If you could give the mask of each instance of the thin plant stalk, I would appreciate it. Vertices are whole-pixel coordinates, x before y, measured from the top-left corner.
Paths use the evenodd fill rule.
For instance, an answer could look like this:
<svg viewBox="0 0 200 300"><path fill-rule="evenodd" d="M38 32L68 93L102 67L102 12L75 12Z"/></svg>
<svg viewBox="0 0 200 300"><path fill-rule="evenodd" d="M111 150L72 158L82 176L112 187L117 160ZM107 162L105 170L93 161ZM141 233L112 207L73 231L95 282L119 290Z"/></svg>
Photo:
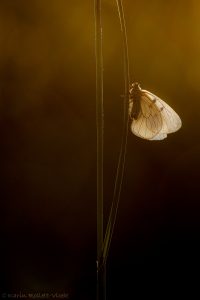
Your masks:
<svg viewBox="0 0 200 300"><path fill-rule="evenodd" d="M105 299L105 278L105 269L99 267L99 262L101 254L103 242L103 142L104 126L103 103L103 66L102 43L102 32L101 9L101 0L94 0L95 20L95 46L96 68L96 117L97 139L97 299L101 300Z"/></svg>
<svg viewBox="0 0 200 300"><path fill-rule="evenodd" d="M125 161L126 155L126 151L128 132L129 118L128 114L129 98L129 84L130 80L129 75L129 65L128 46L127 39L126 26L123 7L122 0L116 0L117 4L118 12L120 21L123 45L123 50L124 72L124 96L123 119L123 130L119 157L114 189L113 199L110 212L106 230L102 251L101 263L105 266L107 258L113 233L116 220L117 213L121 192L124 173Z"/></svg>

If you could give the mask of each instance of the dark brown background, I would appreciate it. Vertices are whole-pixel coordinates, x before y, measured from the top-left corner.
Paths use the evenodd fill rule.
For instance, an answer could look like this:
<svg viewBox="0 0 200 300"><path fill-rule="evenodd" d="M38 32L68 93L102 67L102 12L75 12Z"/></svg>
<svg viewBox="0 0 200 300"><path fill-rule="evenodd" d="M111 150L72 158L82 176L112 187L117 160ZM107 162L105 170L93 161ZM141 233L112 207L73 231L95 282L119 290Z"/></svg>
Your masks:
<svg viewBox="0 0 200 300"><path fill-rule="evenodd" d="M23 292L68 292L71 299L95 299L96 221L96 151L94 27L93 1L41 0L0 0L0 115L1 243L1 290L6 293ZM144 294L163 299L165 294L174 295L173 288L179 293L190 288L198 290L200 238L199 170L200 164L199 152L200 148L199 120L200 116L200 1L126 0L124 4L129 44L131 80L139 81L142 87L151 91L167 101L181 116L183 123L182 129L161 142L149 142L138 138L129 133L125 176L118 217L108 262L108 299L140 299ZM121 135L122 121L123 68L122 59L122 43L115 1L103 0L104 67L105 109L105 218L110 205Z"/></svg>

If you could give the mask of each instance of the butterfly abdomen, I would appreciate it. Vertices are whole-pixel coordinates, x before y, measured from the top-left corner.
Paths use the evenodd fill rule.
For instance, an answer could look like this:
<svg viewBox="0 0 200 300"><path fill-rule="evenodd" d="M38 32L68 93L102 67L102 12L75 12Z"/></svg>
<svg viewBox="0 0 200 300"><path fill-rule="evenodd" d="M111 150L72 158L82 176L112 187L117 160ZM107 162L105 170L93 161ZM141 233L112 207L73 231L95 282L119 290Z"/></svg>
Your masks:
<svg viewBox="0 0 200 300"><path fill-rule="evenodd" d="M129 91L130 95L130 104L129 111L131 119L137 120L139 118L141 111L141 99L142 91L138 83L136 82L132 84Z"/></svg>
<svg viewBox="0 0 200 300"><path fill-rule="evenodd" d="M131 115L132 118L136 120L137 120L140 114L141 110L140 97L138 96L136 97L134 97L133 102L132 110Z"/></svg>

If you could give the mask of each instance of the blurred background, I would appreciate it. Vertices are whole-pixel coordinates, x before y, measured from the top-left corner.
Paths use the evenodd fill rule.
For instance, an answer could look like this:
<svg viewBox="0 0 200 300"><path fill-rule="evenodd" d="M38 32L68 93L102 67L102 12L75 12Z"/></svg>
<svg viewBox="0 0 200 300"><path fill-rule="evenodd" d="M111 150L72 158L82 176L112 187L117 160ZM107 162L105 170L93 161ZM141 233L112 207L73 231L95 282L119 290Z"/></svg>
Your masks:
<svg viewBox="0 0 200 300"><path fill-rule="evenodd" d="M39 0L0 0L0 165L1 251L0 286L3 293L44 293L69 293L69 299L95 299L96 269L96 153L94 15L93 1ZM181 130L168 136L166 140L155 142L145 141L129 133L125 175L119 211L107 266L107 279L108 299L141 299L145 296L163 299L165 295L195 290L199 297L200 233L199 171L200 167L200 128L200 1L124 0L129 49L131 80L140 82L142 88L149 90L163 99L180 115L183 123ZM123 87L123 63L121 34L115 1L103 0L104 101L105 119L105 221L110 207L122 131Z"/></svg>

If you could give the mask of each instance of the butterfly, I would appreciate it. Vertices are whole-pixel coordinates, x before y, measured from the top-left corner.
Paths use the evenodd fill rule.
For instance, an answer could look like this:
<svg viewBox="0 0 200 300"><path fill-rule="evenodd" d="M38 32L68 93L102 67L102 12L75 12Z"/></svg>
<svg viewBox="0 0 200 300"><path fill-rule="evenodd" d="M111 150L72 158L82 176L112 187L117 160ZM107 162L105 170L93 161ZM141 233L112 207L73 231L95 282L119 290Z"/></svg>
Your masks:
<svg viewBox="0 0 200 300"><path fill-rule="evenodd" d="M181 128L182 124L181 120L178 115L170 106L157 96L146 90L141 89L139 84L136 82L131 84L129 92L129 114L131 121L131 129L132 133L141 138L149 140L162 140L166 138L169 133L175 132Z"/></svg>

